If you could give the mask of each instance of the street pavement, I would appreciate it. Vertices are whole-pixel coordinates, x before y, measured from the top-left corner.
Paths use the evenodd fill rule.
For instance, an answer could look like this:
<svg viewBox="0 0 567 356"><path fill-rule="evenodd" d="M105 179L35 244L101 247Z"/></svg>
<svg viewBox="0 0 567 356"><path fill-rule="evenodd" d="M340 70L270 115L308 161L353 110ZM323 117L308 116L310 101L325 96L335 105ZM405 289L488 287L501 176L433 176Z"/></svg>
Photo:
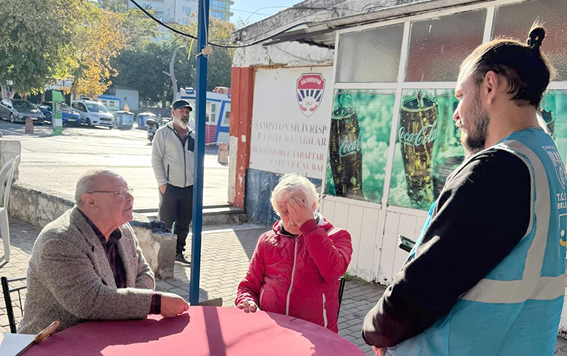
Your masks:
<svg viewBox="0 0 567 356"><path fill-rule="evenodd" d="M130 130L78 127L65 127L62 135L53 136L50 125L34 126L34 134L24 134L24 125L0 120L0 130L3 135L2 140L20 140L22 147L22 156L19 168L19 178L20 182L55 191L71 200L78 177L90 168L105 168L115 170L124 177L134 191L136 209L157 209L159 198L157 184L151 165L151 144L147 139L147 131L135 127ZM227 204L228 199L228 165L218 164L217 146L209 146L205 148L204 163L204 175L203 206Z"/></svg>

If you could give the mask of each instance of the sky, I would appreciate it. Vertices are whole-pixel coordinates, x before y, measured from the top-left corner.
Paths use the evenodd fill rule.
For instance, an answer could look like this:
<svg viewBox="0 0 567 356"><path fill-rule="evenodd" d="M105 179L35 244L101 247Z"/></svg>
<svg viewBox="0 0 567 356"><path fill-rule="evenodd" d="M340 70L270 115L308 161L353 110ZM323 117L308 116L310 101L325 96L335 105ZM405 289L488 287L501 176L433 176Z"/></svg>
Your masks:
<svg viewBox="0 0 567 356"><path fill-rule="evenodd" d="M245 24L250 24L261 20L272 15L285 8L293 5L302 1L303 0L261 0L263 1L255 0L233 0L234 4L230 6L233 14L230 19L230 21L236 24L240 18Z"/></svg>

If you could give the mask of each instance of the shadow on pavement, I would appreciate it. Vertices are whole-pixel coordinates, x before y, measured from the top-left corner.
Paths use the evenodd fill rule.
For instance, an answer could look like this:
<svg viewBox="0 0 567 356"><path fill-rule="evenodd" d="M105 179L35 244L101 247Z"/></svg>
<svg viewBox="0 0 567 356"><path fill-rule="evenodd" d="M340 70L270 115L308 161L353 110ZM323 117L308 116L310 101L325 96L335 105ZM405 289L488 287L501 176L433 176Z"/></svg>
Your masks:
<svg viewBox="0 0 567 356"><path fill-rule="evenodd" d="M250 260L252 256L256 246L258 239L262 233L266 232L270 228L266 227L267 228L238 231L234 232L246 254L249 260Z"/></svg>

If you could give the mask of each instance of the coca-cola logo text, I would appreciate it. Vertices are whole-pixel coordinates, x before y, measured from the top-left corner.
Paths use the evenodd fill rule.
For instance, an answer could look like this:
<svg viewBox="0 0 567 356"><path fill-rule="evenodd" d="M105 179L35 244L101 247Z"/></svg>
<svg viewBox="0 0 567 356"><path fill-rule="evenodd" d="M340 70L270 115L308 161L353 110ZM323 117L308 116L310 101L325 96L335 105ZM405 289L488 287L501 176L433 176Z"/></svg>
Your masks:
<svg viewBox="0 0 567 356"><path fill-rule="evenodd" d="M341 157L345 157L356 153L360 151L361 148L359 140L349 141L346 137L341 144L339 148L339 156Z"/></svg>
<svg viewBox="0 0 567 356"><path fill-rule="evenodd" d="M400 141L406 145L413 146L419 146L427 144L434 141L436 137L436 124L433 124L422 127L419 132L415 133L411 133L407 132L405 127L401 127L399 130L399 137Z"/></svg>

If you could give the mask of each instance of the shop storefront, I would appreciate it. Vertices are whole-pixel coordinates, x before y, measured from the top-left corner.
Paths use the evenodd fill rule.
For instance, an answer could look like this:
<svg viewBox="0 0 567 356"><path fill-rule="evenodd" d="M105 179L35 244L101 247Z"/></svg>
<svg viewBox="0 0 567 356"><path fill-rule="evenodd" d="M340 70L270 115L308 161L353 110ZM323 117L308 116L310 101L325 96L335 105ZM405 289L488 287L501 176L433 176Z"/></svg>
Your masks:
<svg viewBox="0 0 567 356"><path fill-rule="evenodd" d="M353 235L354 253L348 272L367 280L388 284L405 261L408 254L397 248L397 234L416 239L421 230L430 205L435 201L447 177L463 160L464 154L452 116L457 103L454 93L460 62L479 45L494 38L503 37L525 40L532 24L538 19L545 24L547 35L542 48L558 71L543 100L541 114L557 141L563 160L567 159L567 39L564 32L567 27L567 2L559 0L538 0L534 1L505 1L483 2L391 20L336 31L332 113L330 123L329 151L322 203L322 213L337 225L346 227Z"/></svg>
<svg viewBox="0 0 567 356"><path fill-rule="evenodd" d="M449 1L439 0L408 4L365 14L310 23L300 30L286 32L270 40L273 45L298 40L334 49L331 70L305 66L286 76L297 78L304 72L325 73L325 95L330 95L328 102L322 102L317 112L328 116L318 123L327 129L324 172L300 171L312 179L321 179L322 192L321 211L335 225L347 228L352 235L354 252L348 272L365 280L388 284L406 260L408 254L397 247L398 234L415 240L422 229L429 207L436 199L448 174L463 161L464 155L452 117L457 103L454 92L460 64L477 46L494 38L503 37L525 40L534 21L542 21L547 31L542 48L558 72L542 102L541 115L557 142L564 161L567 157L567 2L562 0L543 0ZM277 146L277 142L260 147L254 137L256 124L267 118L267 114L257 111L258 106L274 107L272 103L258 103L256 89L251 114L250 150L252 159L247 180L263 181L264 186L248 184L246 196L253 196L252 205L256 206L267 199L278 175L296 170L277 163L275 168L263 163L271 160L267 155L258 161L257 151L267 152ZM291 102L277 109L277 121L284 127L300 118ZM254 88L264 85L276 70L264 67L254 69ZM289 74L292 68L279 68Z"/></svg>

